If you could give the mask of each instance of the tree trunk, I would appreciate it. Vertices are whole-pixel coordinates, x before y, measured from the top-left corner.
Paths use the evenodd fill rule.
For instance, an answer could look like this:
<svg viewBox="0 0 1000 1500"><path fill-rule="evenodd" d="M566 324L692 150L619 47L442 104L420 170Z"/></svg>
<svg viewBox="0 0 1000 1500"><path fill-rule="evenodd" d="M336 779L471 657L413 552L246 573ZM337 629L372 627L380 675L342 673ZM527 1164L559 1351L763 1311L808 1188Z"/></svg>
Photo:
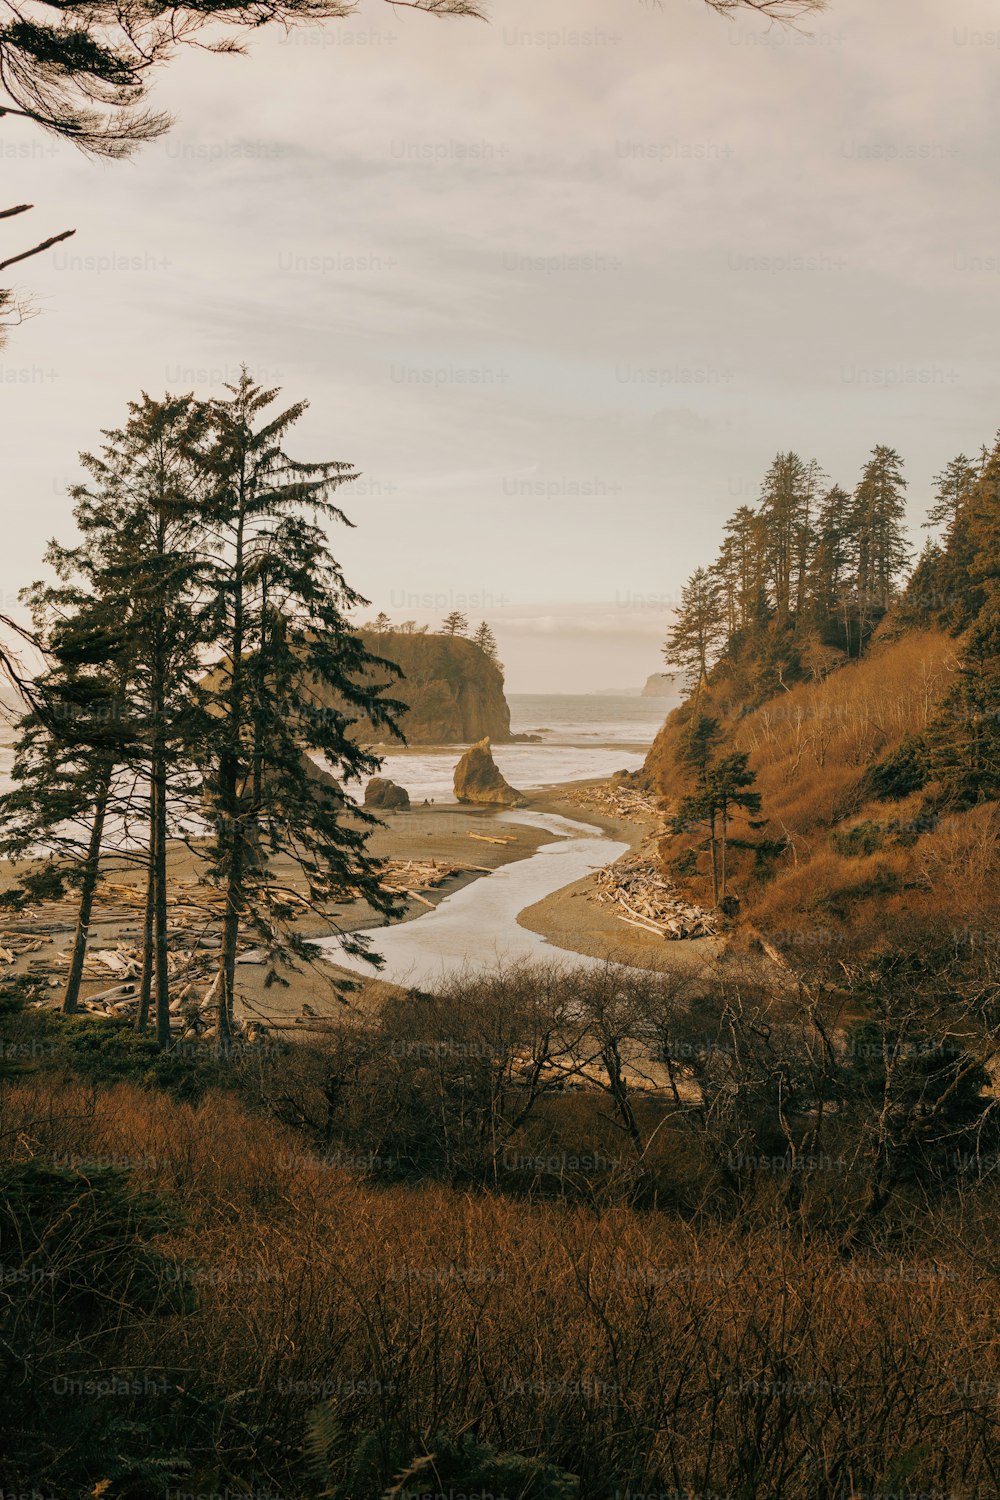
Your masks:
<svg viewBox="0 0 1000 1500"><path fill-rule="evenodd" d="M722 810L721 866L721 894L724 899L727 892L727 851L728 829L728 817L727 808L724 803Z"/></svg>
<svg viewBox="0 0 1000 1500"><path fill-rule="evenodd" d="M143 925L143 963L140 983L139 1004L136 1020L136 1031L145 1033L148 1027L153 971L154 932L155 862L156 822L151 804L149 835L149 853L147 863L147 884Z"/></svg>
<svg viewBox="0 0 1000 1500"><path fill-rule="evenodd" d="M222 941L219 960L219 985L217 1015L216 1055L222 1060L231 1053L233 1031L236 957L242 911L245 843L239 790L240 745L245 716L244 687L244 541L246 517L246 469L240 475L239 519L236 527L233 569L233 625L229 651L230 668L228 745L220 757L219 776L219 814L223 821L222 836L228 861L226 906L222 927Z"/></svg>
<svg viewBox="0 0 1000 1500"><path fill-rule="evenodd" d="M718 907L719 897L719 880L715 818L713 814L710 824L710 845L712 868L713 892L713 904Z"/></svg>
<svg viewBox="0 0 1000 1500"><path fill-rule="evenodd" d="M111 777L105 777L100 786L94 814L80 895L80 901L73 947L62 1007L63 1014L73 1014L77 1011L94 897L98 881L101 846L106 816Z"/></svg>
<svg viewBox="0 0 1000 1500"><path fill-rule="evenodd" d="M169 1047L171 1038L170 1032L167 915L166 856L166 772L162 758L158 756L153 769L155 830L153 865L154 889L153 903L154 915L154 959L156 1034L157 1046L162 1049Z"/></svg>
<svg viewBox="0 0 1000 1500"><path fill-rule="evenodd" d="M219 1058L227 1058L232 1048L235 995L235 968L243 900L242 880L243 866L242 837L233 829L230 856L230 867L219 964L216 1053Z"/></svg>

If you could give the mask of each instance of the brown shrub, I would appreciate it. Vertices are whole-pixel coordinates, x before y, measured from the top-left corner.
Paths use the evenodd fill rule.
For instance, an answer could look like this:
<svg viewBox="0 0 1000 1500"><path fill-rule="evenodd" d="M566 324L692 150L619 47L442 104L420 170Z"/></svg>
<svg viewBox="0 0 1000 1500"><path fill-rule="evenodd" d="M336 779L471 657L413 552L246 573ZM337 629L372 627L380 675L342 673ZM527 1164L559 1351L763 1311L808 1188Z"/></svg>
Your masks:
<svg viewBox="0 0 1000 1500"><path fill-rule="evenodd" d="M190 1107L127 1085L102 1093L33 1080L7 1090L2 1112L4 1136L19 1157L53 1153L78 1165L118 1160L181 1212L184 1222L156 1242L191 1295L188 1306L117 1330L115 1366L169 1371L171 1386L216 1415L212 1443L189 1430L188 1452L203 1487L230 1480L296 1499L322 1489L356 1500L378 1495L395 1469L434 1442L434 1434L474 1425L478 1437L504 1451L543 1455L581 1477L581 1497L672 1490L804 1500L909 1485L963 1499L993 1491L1000 1352L994 1337L997 1268L945 1238L954 1228L846 1262L823 1239L765 1225L688 1224L667 1215L468 1195L441 1186L381 1187L304 1147L301 1136L252 1112L229 1092ZM325 1406L340 1436L326 1454L324 1482L308 1483L300 1455L312 1409Z"/></svg>

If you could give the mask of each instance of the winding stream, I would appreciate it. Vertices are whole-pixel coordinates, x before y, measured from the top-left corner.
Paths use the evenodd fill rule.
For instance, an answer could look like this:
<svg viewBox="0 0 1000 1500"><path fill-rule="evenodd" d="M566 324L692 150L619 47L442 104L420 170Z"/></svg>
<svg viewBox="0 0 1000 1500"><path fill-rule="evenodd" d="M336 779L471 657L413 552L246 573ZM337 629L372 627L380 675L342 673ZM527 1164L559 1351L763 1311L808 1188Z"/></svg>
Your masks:
<svg viewBox="0 0 1000 1500"><path fill-rule="evenodd" d="M500 814L497 821L525 824L555 834L557 841L540 846L532 856L511 862L445 897L433 910L400 925L367 929L374 937L374 947L386 960L379 977L395 984L427 988L457 974L494 968L498 961L537 960L541 958L567 966L603 966L601 961L550 945L545 938L518 925L517 916L523 909L616 859L629 845L606 837L594 826L553 814L513 811ZM343 954L335 937L316 940L330 962L371 977L371 965Z"/></svg>

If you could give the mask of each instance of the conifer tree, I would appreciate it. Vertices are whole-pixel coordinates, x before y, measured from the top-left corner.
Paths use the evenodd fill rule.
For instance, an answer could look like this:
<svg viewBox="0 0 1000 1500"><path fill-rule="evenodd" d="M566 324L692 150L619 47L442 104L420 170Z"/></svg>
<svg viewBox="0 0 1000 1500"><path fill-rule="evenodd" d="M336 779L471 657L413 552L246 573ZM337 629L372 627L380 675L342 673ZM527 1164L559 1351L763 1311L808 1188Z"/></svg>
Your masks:
<svg viewBox="0 0 1000 1500"><path fill-rule="evenodd" d="M272 22L284 27L349 16L355 8L351 0L271 0L254 7L237 0L149 0L141 7L126 8L100 0L76 0L71 7L57 6L34 14L28 5L16 10L13 21L0 28L0 79L6 98L0 100L0 114L26 119L90 152L112 158L128 155L135 145L159 136L169 126L169 116L146 109L145 102L154 74L186 44L221 53L239 52L240 34ZM438 15L479 15L473 0L415 0L414 8Z"/></svg>
<svg viewBox="0 0 1000 1500"><path fill-rule="evenodd" d="M765 570L774 612L780 622L786 622L794 610L798 594L798 570L808 549L810 534L810 513L816 478L815 466L808 465L794 452L778 453L764 479L759 508L765 547Z"/></svg>
<svg viewBox="0 0 1000 1500"><path fill-rule="evenodd" d="M127 621L136 670L131 712L143 739L148 830L144 958L137 1026L145 1031L151 996L155 996L157 1044L167 1046L170 1038L167 936L167 848L170 825L168 803L178 802L179 810L195 806L199 793L192 758L186 751L199 653L212 627L198 601L204 516L196 448L204 425L203 411L188 395L156 401L145 395L129 405L126 426L107 432L100 452L81 456L92 483L76 488L76 518L87 546L101 561L107 607Z"/></svg>
<svg viewBox="0 0 1000 1500"><path fill-rule="evenodd" d="M809 576L816 543L816 508L819 498L820 486L824 477L817 461L811 460L806 464L802 482L802 493L794 538L794 604L796 621L801 622L805 617Z"/></svg>
<svg viewBox="0 0 1000 1500"><path fill-rule="evenodd" d="M223 1055L231 1047L237 950L241 928L249 926L270 960L268 983L279 978L278 962L309 956L306 946L289 931L289 890L272 873L270 862L279 852L294 861L311 905L360 894L378 913L395 911L394 899L380 887L381 864L365 849L374 816L347 803L343 784L377 770L380 761L361 747L354 733L359 724L390 735L403 705L382 696L385 683L400 675L395 665L368 652L346 615L365 602L348 584L328 548L324 525L350 522L327 496L356 475L346 462L302 463L289 458L282 444L307 405L303 401L275 414L269 410L279 392L256 387L245 373L210 410L212 433L203 458L210 487L205 509L215 542L208 564L214 637L222 661L200 687L202 722L199 743L209 801L211 871L226 895L217 986L217 1047ZM367 940L342 934L345 951L367 954ZM332 775L321 775L309 756L321 756Z"/></svg>
<svg viewBox="0 0 1000 1500"><path fill-rule="evenodd" d="M492 662L502 671L502 665L499 659L498 648L495 633L485 620L480 623L472 637L473 643L479 647L488 658Z"/></svg>
<svg viewBox="0 0 1000 1500"><path fill-rule="evenodd" d="M711 768L714 750L722 735L720 723L715 717L696 711L686 728L678 746L677 765L682 774L687 773L693 777L693 789L681 799L670 823L671 831L676 835L690 832L692 827L703 823L708 831L705 845L710 851L714 903L719 903L719 879L716 828L719 807L710 789Z"/></svg>
<svg viewBox="0 0 1000 1500"><path fill-rule="evenodd" d="M854 494L854 524L857 540L855 589L863 639L891 604L898 579L912 558L905 534L905 487L900 454L890 447L879 445L874 448Z"/></svg>
<svg viewBox="0 0 1000 1500"><path fill-rule="evenodd" d="M718 587L720 606L724 614L724 651L729 653L733 649L740 627L739 602L739 565L733 538L727 534L721 543L717 559L710 570L710 575Z"/></svg>
<svg viewBox="0 0 1000 1500"><path fill-rule="evenodd" d="M852 497L836 483L824 494L817 508L815 527L815 544L810 564L807 588L809 613L813 624L824 637L828 633L835 635L837 643L850 656L854 634L853 580L856 572L856 537L853 529L854 509Z"/></svg>
<svg viewBox="0 0 1000 1500"><path fill-rule="evenodd" d="M990 611L971 629L956 671L955 682L928 734L930 772L939 783L948 803L960 808L1000 798L1000 614Z"/></svg>
<svg viewBox="0 0 1000 1500"><path fill-rule="evenodd" d="M949 582L956 588L963 580L968 591L970 583L975 591L972 602L975 615L985 607L995 612L1000 609L1000 433L992 449L984 452L979 475L960 511L948 551L950 570ZM971 578L962 578L967 561L971 571Z"/></svg>
<svg viewBox="0 0 1000 1500"><path fill-rule="evenodd" d="M442 623L442 632L447 635L466 635L469 627L468 617L461 610L454 610L447 615Z"/></svg>
<svg viewBox="0 0 1000 1500"><path fill-rule="evenodd" d="M684 587L676 619L663 650L666 666L684 670L690 688L696 693L705 681L716 648L724 637L725 623L720 614L720 589L718 579L704 568L697 568Z"/></svg>
<svg viewBox="0 0 1000 1500"><path fill-rule="evenodd" d="M942 472L935 476L935 501L923 524L925 528L938 527L941 531L946 546L952 534L960 512L970 495L980 472L980 466L969 460L963 452L950 461Z"/></svg>
<svg viewBox="0 0 1000 1500"><path fill-rule="evenodd" d="M139 748L127 724L129 680L134 670L134 654L126 625L103 608L98 579L85 552L70 566L53 543L46 558L65 575L59 585L38 584L24 593L31 604L38 641L47 649L47 667L32 686L36 706L19 719L11 791L0 798L0 851L6 859L30 858L44 861L20 879L19 899L59 896L71 885L80 893L62 1007L67 1015L76 1011L110 813L126 811L135 781L135 765ZM98 581L98 593L88 594L87 585Z"/></svg>
<svg viewBox="0 0 1000 1500"><path fill-rule="evenodd" d="M706 778L706 803L719 817L721 850L721 897L726 898L728 887L728 851L730 840L730 824L735 810L749 815L759 813L761 805L761 795L753 789L757 777L749 768L749 754L745 752L733 752L720 758L710 769Z"/></svg>
<svg viewBox="0 0 1000 1500"><path fill-rule="evenodd" d="M725 602L730 648L736 635L740 635L766 620L768 611L764 572L764 525L760 516L749 506L741 506L726 524L723 544L714 572L725 595Z"/></svg>

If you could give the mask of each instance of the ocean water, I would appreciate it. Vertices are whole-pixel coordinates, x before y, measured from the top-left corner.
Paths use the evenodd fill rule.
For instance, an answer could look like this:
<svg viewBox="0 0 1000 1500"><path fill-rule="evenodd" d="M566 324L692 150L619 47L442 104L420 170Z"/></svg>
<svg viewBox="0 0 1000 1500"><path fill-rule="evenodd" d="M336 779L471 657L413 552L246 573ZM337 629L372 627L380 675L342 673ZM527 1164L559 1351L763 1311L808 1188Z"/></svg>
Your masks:
<svg viewBox="0 0 1000 1500"><path fill-rule="evenodd" d="M514 733L543 733L546 744L568 744L581 745L604 743L648 747L673 704L672 700L626 696L550 694L511 694L506 697L511 710L511 728Z"/></svg>
<svg viewBox="0 0 1000 1500"><path fill-rule="evenodd" d="M634 696L509 694L512 732L540 734L540 744L494 746L494 759L511 786L527 791L562 782L608 776L619 770L637 770L672 704L666 700ZM458 745L411 750L387 750L380 774L405 787L414 801L454 802L452 783L454 768L466 746ZM0 746L0 791L9 789L13 751L7 746ZM350 790L360 798L364 782Z"/></svg>
<svg viewBox="0 0 1000 1500"><path fill-rule="evenodd" d="M493 745L494 760L510 786L527 791L563 782L610 776L614 771L639 769L671 705L660 699L645 699L638 696L509 694L512 732L539 734L539 744ZM381 774L406 788L412 801L454 802L453 773L465 745L385 752Z"/></svg>

